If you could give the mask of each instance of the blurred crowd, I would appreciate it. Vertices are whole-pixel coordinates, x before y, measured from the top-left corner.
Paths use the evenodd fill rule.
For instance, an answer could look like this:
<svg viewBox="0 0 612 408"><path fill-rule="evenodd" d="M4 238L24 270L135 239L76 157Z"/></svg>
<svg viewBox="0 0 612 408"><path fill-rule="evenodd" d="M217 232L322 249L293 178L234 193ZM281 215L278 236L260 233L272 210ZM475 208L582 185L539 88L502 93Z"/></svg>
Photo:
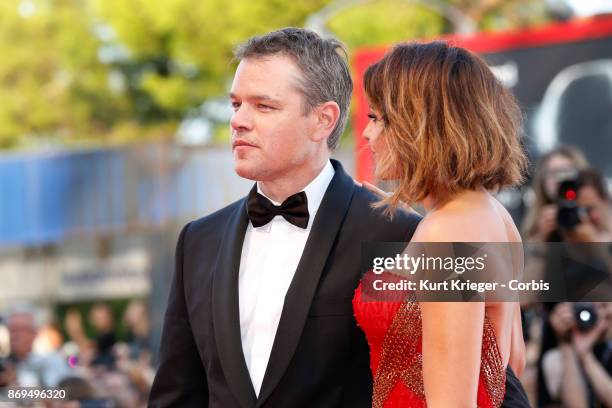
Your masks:
<svg viewBox="0 0 612 408"><path fill-rule="evenodd" d="M0 393L7 393L9 388L20 387L57 387L65 390L70 399L65 401L53 400L32 403L22 402L13 406L25 406L55 408L90 407L144 407L154 375L149 338L150 332L148 306L140 300L133 300L127 306L119 322L110 305L105 303L94 303L87 312L88 325L93 329L94 336L88 336L82 310L75 308L67 309L61 327L51 323L40 324L40 311L26 306L16 307L5 316L0 335L0 390L5 387ZM118 336L118 325L122 325L123 339Z"/></svg>
<svg viewBox="0 0 612 408"><path fill-rule="evenodd" d="M148 305L142 301L133 299L119 314L106 303L95 303L85 310L76 308L66 310L59 324L39 324L38 310L18 306L4 314L0 323L0 387L59 387L66 389L72 400L23 405L49 407L146 407L147 396L155 373L152 361L157 350L151 350L149 339L151 333ZM592 290L583 264L569 266L579 255L560 261L551 244L581 244L589 264L600 265L596 270L612 271L612 220L611 201L605 178L595 169L591 168L582 153L573 147L561 146L540 157L530 183L523 192L526 205L523 226L523 240L529 243L525 259L527 275L550 279L563 272L568 285L575 287L586 284L586 290ZM522 380L534 407L612 407L612 302L582 302L522 303L523 329L527 353L527 364ZM612 300L612 286L596 285L599 290L610 291L599 298Z"/></svg>
<svg viewBox="0 0 612 408"><path fill-rule="evenodd" d="M540 158L531 184L528 209L523 226L523 240L529 242L525 263L527 275L542 277L550 281L561 273L566 284L575 293L595 291L595 297L604 300L612 300L612 290L609 273L612 269L612 226L611 203L606 180L597 170L590 167L583 154L574 147L560 146ZM535 407L612 407L612 302L549 302L522 305L524 332L527 350L527 367L522 380ZM572 251L578 252L567 256Z"/></svg>

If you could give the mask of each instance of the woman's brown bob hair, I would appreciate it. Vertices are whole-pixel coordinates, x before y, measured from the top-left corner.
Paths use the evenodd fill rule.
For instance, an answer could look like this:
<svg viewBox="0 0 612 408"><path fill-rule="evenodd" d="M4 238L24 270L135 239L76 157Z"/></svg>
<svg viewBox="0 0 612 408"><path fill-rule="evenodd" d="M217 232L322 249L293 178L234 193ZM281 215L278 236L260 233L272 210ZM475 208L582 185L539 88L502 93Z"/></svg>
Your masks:
<svg viewBox="0 0 612 408"><path fill-rule="evenodd" d="M398 45L381 60L368 68L364 78L365 91L372 108L381 114L384 121L383 139L388 148L377 164L379 173L398 180L399 185L394 194L383 200L381 204L388 204L393 211L401 201L408 203L419 202L431 194L438 203L446 202L461 190L473 190L483 187L489 191L522 183L527 162L521 142L522 115L513 95L500 83L482 59L466 50L440 41L426 43L411 43Z"/></svg>

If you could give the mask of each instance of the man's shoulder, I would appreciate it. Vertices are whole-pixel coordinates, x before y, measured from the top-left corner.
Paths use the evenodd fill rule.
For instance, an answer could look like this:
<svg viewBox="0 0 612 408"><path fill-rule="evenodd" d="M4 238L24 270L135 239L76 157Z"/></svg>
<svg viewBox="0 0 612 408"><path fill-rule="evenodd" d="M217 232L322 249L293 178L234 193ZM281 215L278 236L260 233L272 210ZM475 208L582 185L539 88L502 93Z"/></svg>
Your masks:
<svg viewBox="0 0 612 408"><path fill-rule="evenodd" d="M188 232L190 234L196 234L205 233L209 234L214 232L223 233L225 225L233 214L242 208L246 199L247 198L244 197L214 212L189 223Z"/></svg>
<svg viewBox="0 0 612 408"><path fill-rule="evenodd" d="M360 185L356 185L352 203L353 215L359 219L359 222L390 233L393 237L399 232L406 232L406 239L409 239L416 228L422 217L417 214L407 211L401 208L396 209L391 217L385 207L377 208L373 206L381 200L380 196Z"/></svg>
<svg viewBox="0 0 612 408"><path fill-rule="evenodd" d="M361 209L367 209L368 216L381 221L393 224L416 224L421 220L421 216L412 212L407 211L402 208L397 208L392 217L390 217L385 207L378 208L374 208L375 204L381 201L381 197L374 193L370 190L360 185L356 185L355 188L354 205L358 206Z"/></svg>

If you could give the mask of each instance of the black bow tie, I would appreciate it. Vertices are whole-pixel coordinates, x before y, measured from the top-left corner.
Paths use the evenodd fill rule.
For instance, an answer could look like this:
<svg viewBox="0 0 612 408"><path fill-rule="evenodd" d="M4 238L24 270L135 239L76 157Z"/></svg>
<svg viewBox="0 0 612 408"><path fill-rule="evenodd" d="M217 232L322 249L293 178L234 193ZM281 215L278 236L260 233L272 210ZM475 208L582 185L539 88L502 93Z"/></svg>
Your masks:
<svg viewBox="0 0 612 408"><path fill-rule="evenodd" d="M309 217L306 193L302 191L289 197L279 206L274 205L271 201L261 194L257 192L257 185L249 193L247 205L247 214L254 227L259 227L268 224L275 216L279 215L286 219L289 223L301 228L306 229L309 221Z"/></svg>

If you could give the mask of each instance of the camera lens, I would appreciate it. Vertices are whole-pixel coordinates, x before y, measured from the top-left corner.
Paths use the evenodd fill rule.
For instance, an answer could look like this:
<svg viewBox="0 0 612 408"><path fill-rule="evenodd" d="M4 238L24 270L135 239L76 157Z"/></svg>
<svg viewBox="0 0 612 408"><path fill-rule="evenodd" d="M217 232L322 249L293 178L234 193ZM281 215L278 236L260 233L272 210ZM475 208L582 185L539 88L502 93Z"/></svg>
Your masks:
<svg viewBox="0 0 612 408"><path fill-rule="evenodd" d="M574 311L577 328L582 331L587 331L594 327L597 321L597 314L595 308L595 306L591 303L584 302L586 303L576 303L574 306Z"/></svg>
<svg viewBox="0 0 612 408"><path fill-rule="evenodd" d="M591 320L592 316L592 315L589 311L585 310L581 310L579 314L579 320L583 322L587 322Z"/></svg>

